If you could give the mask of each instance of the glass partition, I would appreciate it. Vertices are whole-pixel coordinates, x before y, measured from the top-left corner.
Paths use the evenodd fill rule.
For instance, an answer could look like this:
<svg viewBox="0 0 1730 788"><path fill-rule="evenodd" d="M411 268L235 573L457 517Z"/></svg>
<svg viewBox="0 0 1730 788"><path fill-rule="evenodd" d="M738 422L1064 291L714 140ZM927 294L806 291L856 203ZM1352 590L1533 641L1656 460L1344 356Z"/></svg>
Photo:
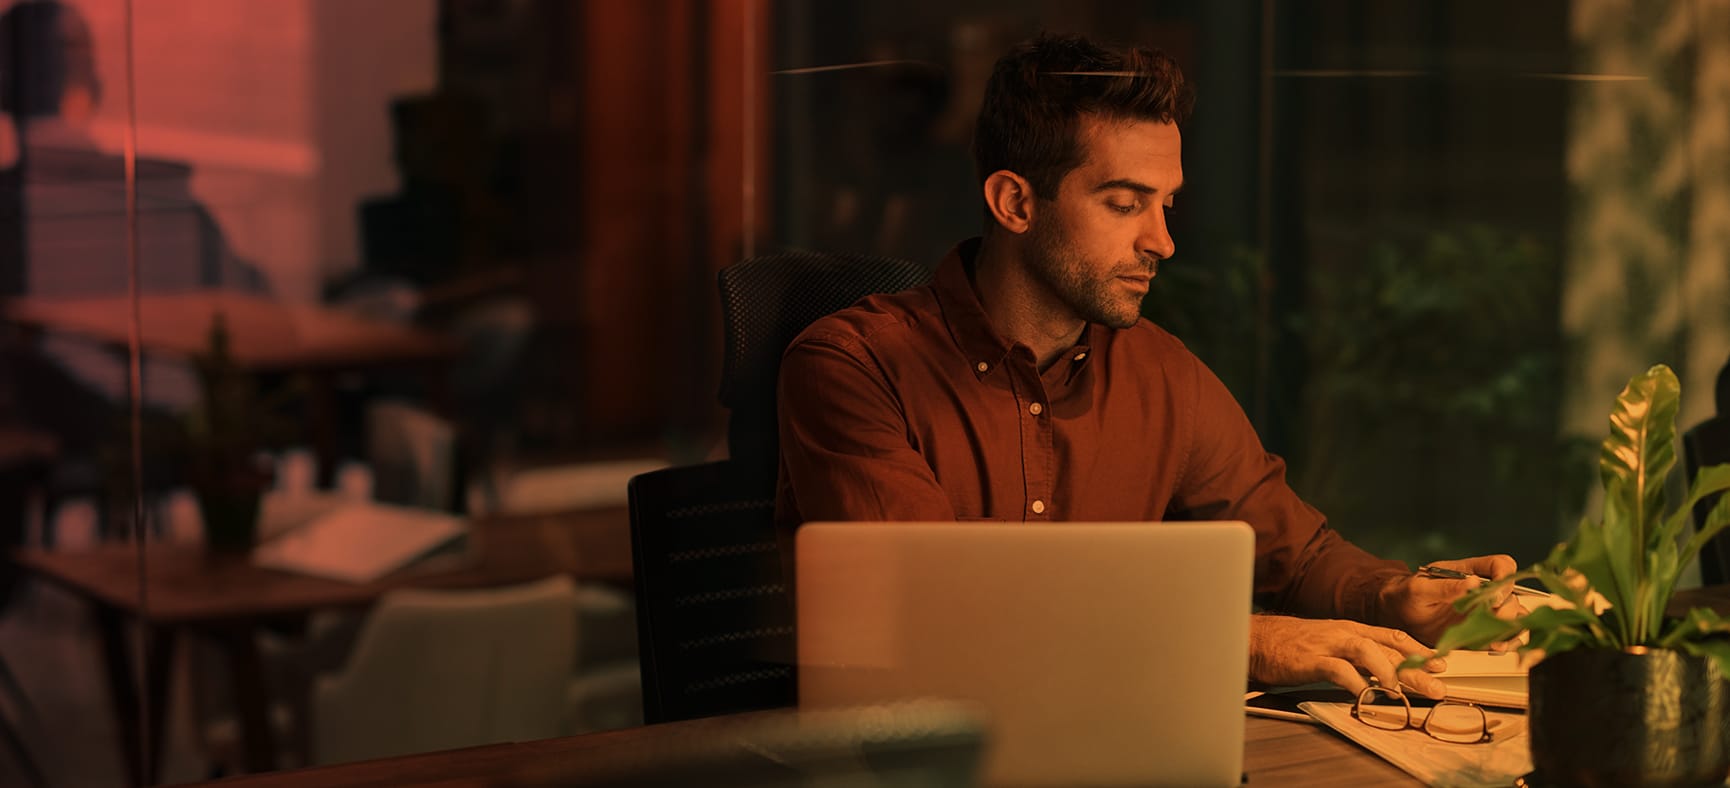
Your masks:
<svg viewBox="0 0 1730 788"><path fill-rule="evenodd" d="M10 24L0 41L0 267L5 369L0 371L0 531L14 560L0 579L0 649L42 717L22 738L53 784L162 782L628 726L641 722L626 480L645 471L728 456L717 271L745 257L792 249L866 253L934 263L984 221L969 143L984 83L998 55L1044 28L1155 46L1172 54L1198 88L1197 110L1184 130L1185 190L1169 217L1178 252L1153 284L1143 315L1176 334L1224 380L1303 496L1354 542L1407 562L1503 551L1534 561L1592 504L1595 453L1610 403L1627 377L1663 361L1683 377L1683 429L1713 414L1712 385L1730 352L1725 84L1730 22L1720 2L1665 0L1635 14L1598 0L1353 2L606 0L0 0ZM392 738L379 712L411 653L467 676L466 644L493 638L542 659L536 704L501 727ZM0 752L0 785L28 778L23 758ZM448 610L464 603L514 611L469 620ZM463 720L457 706L428 706L426 719Z"/></svg>

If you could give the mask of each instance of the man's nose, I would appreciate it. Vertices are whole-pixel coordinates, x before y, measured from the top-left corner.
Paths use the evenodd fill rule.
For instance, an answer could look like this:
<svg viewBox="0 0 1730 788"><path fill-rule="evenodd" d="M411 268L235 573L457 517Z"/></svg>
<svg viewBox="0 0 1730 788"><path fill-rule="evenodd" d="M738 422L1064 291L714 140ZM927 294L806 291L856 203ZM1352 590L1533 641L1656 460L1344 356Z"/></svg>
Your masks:
<svg viewBox="0 0 1730 788"><path fill-rule="evenodd" d="M1175 244L1169 233L1163 209L1150 212L1152 216L1138 244L1138 251L1145 255L1150 255L1160 260L1169 259L1175 253Z"/></svg>

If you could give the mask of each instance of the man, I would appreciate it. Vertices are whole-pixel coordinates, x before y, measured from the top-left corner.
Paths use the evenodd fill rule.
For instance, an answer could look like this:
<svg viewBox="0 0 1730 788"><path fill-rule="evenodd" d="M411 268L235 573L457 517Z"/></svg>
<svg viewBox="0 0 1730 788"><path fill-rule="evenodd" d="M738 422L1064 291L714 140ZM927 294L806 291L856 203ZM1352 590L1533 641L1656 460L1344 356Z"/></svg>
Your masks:
<svg viewBox="0 0 1730 788"><path fill-rule="evenodd" d="M1112 53L1080 38L1047 36L1019 46L998 62L980 111L974 146L986 216L984 238L963 242L941 263L930 286L869 299L811 325L787 350L780 376L782 462L776 519L785 529L810 520L1101 520L1106 521L1245 520L1257 531L1256 598L1264 607L1292 615L1257 615L1252 619L1250 679L1272 685L1328 680L1355 692L1366 685L1365 675L1439 698L1446 688L1423 671L1395 672L1404 656L1431 653L1413 635L1431 644L1456 618L1449 604L1477 582L1417 577L1399 562L1379 560L1344 540L1285 484L1283 461L1265 452L1241 409L1214 375L1170 334L1140 318L1140 305L1161 262L1175 252L1164 217L1183 185L1179 128L1192 104L1190 88L1172 60L1152 50ZM1506 555L1440 563L1482 576L1501 577L1516 568ZM1509 596L1503 614L1519 612Z"/></svg>

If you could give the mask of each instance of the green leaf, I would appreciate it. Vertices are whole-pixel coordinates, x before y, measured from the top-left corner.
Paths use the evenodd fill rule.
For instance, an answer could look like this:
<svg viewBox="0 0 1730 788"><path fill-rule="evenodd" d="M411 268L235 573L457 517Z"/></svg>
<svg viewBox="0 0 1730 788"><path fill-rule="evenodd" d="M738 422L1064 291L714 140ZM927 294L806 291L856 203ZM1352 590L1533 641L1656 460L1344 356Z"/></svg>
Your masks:
<svg viewBox="0 0 1730 788"><path fill-rule="evenodd" d="M1701 500L1716 493L1730 489L1730 464L1720 464L1702 468L1697 472L1683 503L1665 519L1662 528L1668 540L1673 541L1679 537L1685 525L1691 518L1694 507Z"/></svg>
<svg viewBox="0 0 1730 788"><path fill-rule="evenodd" d="M1471 609L1464 620L1445 631L1436 645L1435 656L1443 656L1453 650L1479 648L1517 636L1523 628L1518 621L1498 618L1486 605ZM1399 670L1421 667L1429 658L1423 656L1411 656L1400 662Z"/></svg>
<svg viewBox="0 0 1730 788"><path fill-rule="evenodd" d="M1680 560L1684 566L1695 558L1708 541L1730 525L1730 495L1724 495L1710 510L1705 520L1681 551ZM1730 468L1726 465L1719 465L1712 468ZM1701 476L1708 469L1703 469Z"/></svg>
<svg viewBox="0 0 1730 788"><path fill-rule="evenodd" d="M1516 620L1526 629L1540 630L1559 629L1565 628L1587 629L1597 621L1597 617L1584 607L1565 608L1541 607Z"/></svg>
<svg viewBox="0 0 1730 788"><path fill-rule="evenodd" d="M1562 569L1572 568L1585 576L1590 588L1605 597L1613 605L1605 616L1606 623L1614 633L1619 646L1637 644L1632 632L1633 589L1636 584L1634 565L1642 552L1632 542L1628 523L1629 515L1620 504L1621 481L1612 479L1606 492L1603 516L1600 522L1583 521L1575 536L1550 562L1560 576ZM1580 603L1570 597L1570 602Z"/></svg>
<svg viewBox="0 0 1730 788"><path fill-rule="evenodd" d="M1483 583L1467 592L1453 602L1453 609L1460 613L1469 613L1472 609L1488 606L1499 594L1504 587L1511 585L1519 580L1538 577L1532 570L1526 570Z"/></svg>
<svg viewBox="0 0 1730 788"><path fill-rule="evenodd" d="M1655 539L1663 534L1664 482L1675 463L1675 416L1679 406L1680 385L1672 371L1664 365L1657 365L1627 383L1610 414L1610 431L1600 450L1600 473L1606 494L1601 532L1615 592L1602 591L1620 611L1616 617L1622 637L1628 642L1642 642L1657 632L1651 612L1654 588L1647 582L1650 565L1641 555L1657 548Z"/></svg>
<svg viewBox="0 0 1730 788"><path fill-rule="evenodd" d="M1730 621L1723 618L1710 608L1692 608L1684 617L1673 622L1669 632L1658 643L1659 647L1674 648L1680 643L1692 639L1703 639L1717 635L1730 635Z"/></svg>
<svg viewBox="0 0 1730 788"><path fill-rule="evenodd" d="M1565 628L1545 630L1534 629L1530 641L1520 649L1522 653L1533 650L1541 650L1546 654L1560 653L1584 645L1590 645L1591 639L1576 628L1569 627Z"/></svg>
<svg viewBox="0 0 1730 788"><path fill-rule="evenodd" d="M1533 568L1540 580L1552 593L1567 602L1572 607L1564 609L1575 612L1585 629L1585 637L1589 638L1588 645L1610 648L1618 648L1624 645L1592 609L1585 591L1572 588L1563 580L1562 571L1565 565L1557 564L1559 551L1553 552L1550 560ZM1552 620L1547 618L1534 619L1530 628L1534 633L1534 638ZM1540 608L1539 610L1561 610L1564 608ZM1537 615L1539 611L1534 610L1527 618Z"/></svg>
<svg viewBox="0 0 1730 788"><path fill-rule="evenodd" d="M1630 381L1619 396L1610 415L1610 433L1601 447L1600 471L1607 493L1612 489L1612 480L1620 480L1623 499L1630 515L1631 535L1635 544L1650 546L1648 537L1656 533L1664 511L1664 482L1675 463L1675 417L1679 407L1680 385L1673 372L1666 365L1657 365Z"/></svg>
<svg viewBox="0 0 1730 788"><path fill-rule="evenodd" d="M1718 637L1695 640L1683 640L1679 644L1682 649L1693 655L1705 657L1711 660L1716 664L1721 675L1730 677L1730 639Z"/></svg>
<svg viewBox="0 0 1730 788"><path fill-rule="evenodd" d="M1652 642L1658 638L1661 626L1665 620L1664 613L1678 574L1678 549L1674 541L1658 545L1646 554L1648 583L1641 586L1644 629L1641 633L1641 642Z"/></svg>

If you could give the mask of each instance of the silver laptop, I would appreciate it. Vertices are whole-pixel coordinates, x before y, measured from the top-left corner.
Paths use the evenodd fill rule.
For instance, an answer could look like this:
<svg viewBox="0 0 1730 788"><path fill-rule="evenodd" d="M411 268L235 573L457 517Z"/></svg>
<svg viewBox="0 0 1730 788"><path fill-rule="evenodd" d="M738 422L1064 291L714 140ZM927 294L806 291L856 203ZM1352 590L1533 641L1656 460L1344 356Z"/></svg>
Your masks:
<svg viewBox="0 0 1730 788"><path fill-rule="evenodd" d="M796 540L799 707L832 708L924 696L976 702L987 717L988 735L982 781L994 785L1238 785L1241 779L1254 533L1242 522L1159 523L964 524L950 523L811 523L799 529Z"/></svg>

